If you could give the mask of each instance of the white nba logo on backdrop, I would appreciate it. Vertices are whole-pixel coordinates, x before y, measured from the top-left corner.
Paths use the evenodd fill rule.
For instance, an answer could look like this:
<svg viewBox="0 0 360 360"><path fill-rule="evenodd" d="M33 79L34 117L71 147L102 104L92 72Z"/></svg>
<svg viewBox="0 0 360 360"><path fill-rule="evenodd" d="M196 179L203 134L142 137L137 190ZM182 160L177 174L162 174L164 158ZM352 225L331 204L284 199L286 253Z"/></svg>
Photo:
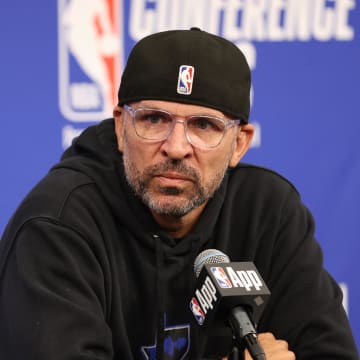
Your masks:
<svg viewBox="0 0 360 360"><path fill-rule="evenodd" d="M122 9L120 0L58 0L59 61L59 95L60 109L64 117L69 120L78 122L85 121L97 121L110 116L116 101L116 89L120 81L121 63L120 58L123 52L123 39L120 28Z"/></svg>

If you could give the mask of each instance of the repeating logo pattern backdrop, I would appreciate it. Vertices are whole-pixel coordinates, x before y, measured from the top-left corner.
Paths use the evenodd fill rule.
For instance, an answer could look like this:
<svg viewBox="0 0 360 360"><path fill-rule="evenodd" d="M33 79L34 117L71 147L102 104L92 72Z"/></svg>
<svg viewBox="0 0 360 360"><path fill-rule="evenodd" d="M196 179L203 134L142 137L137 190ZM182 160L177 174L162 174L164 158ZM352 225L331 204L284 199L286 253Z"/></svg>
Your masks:
<svg viewBox="0 0 360 360"><path fill-rule="evenodd" d="M316 235L323 248L325 265L341 284L344 292L344 301L358 344L360 344L360 309L356 306L360 295L360 285L357 279L360 230L360 155L358 138L360 133L360 0L249 0L245 1L223 0L79 0L36 1L14 0L0 5L0 40L2 47L0 68L1 162L0 233L23 197L59 157L61 153L85 127L111 115L122 70L129 52L135 42L150 33L167 29L197 27L223 36L232 41L245 52L253 73L252 105L251 120L256 125L256 135L246 161L272 168L290 179L300 191L307 206L311 209L317 224Z"/></svg>

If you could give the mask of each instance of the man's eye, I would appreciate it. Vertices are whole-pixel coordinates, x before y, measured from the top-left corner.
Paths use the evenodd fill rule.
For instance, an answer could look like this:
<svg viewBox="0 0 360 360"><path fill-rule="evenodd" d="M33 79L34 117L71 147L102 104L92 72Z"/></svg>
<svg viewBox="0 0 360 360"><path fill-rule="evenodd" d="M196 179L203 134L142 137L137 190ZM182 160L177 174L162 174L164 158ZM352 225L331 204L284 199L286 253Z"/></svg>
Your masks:
<svg viewBox="0 0 360 360"><path fill-rule="evenodd" d="M140 114L140 116L138 118L140 122L151 124L153 125L166 123L168 121L166 116L163 114L156 112L147 112Z"/></svg>
<svg viewBox="0 0 360 360"><path fill-rule="evenodd" d="M162 118L162 117L157 114L151 114L146 117L146 121L151 122L149 123L155 124L161 122Z"/></svg>
<svg viewBox="0 0 360 360"><path fill-rule="evenodd" d="M209 118L205 117L196 117L198 118L193 118L189 124L188 122L188 126L192 127L192 128L200 130L215 131L222 131L223 127L223 126L222 122L216 119Z"/></svg>

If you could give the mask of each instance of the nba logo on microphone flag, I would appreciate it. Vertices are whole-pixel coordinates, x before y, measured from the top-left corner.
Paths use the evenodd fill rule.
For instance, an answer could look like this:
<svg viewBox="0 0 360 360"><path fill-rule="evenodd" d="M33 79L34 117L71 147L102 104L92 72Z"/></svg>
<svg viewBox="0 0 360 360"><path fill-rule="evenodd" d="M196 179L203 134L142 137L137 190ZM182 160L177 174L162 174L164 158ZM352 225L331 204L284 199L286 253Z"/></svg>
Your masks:
<svg viewBox="0 0 360 360"><path fill-rule="evenodd" d="M193 297L190 302L190 308L196 319L200 326L201 325L202 325L205 319L205 315L199 304L197 300Z"/></svg>
<svg viewBox="0 0 360 360"><path fill-rule="evenodd" d="M211 267L211 271L213 274L217 282L221 288L232 288L232 284L230 280L225 273L224 269L220 267Z"/></svg>

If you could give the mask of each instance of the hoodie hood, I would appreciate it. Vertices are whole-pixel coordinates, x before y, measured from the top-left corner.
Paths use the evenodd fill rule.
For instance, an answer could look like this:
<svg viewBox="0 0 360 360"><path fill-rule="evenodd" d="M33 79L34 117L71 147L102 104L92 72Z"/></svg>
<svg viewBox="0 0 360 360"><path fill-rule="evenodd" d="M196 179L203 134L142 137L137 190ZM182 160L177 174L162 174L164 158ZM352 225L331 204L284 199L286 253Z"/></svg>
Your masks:
<svg viewBox="0 0 360 360"><path fill-rule="evenodd" d="M97 125L89 127L78 137L74 140L71 146L64 153L59 163L52 169L66 168L78 171L86 175L92 179L107 202L116 218L133 232L143 239L144 233L160 235L165 250L181 254L189 247L184 244L201 238L203 242L210 238L224 199L227 181L226 176L221 186L207 205L201 218L191 233L179 242L177 242L166 234L154 220L149 210L135 194L127 182L125 177L122 156L117 147L114 123L114 119L107 119ZM153 247L153 241L149 241L148 245Z"/></svg>

